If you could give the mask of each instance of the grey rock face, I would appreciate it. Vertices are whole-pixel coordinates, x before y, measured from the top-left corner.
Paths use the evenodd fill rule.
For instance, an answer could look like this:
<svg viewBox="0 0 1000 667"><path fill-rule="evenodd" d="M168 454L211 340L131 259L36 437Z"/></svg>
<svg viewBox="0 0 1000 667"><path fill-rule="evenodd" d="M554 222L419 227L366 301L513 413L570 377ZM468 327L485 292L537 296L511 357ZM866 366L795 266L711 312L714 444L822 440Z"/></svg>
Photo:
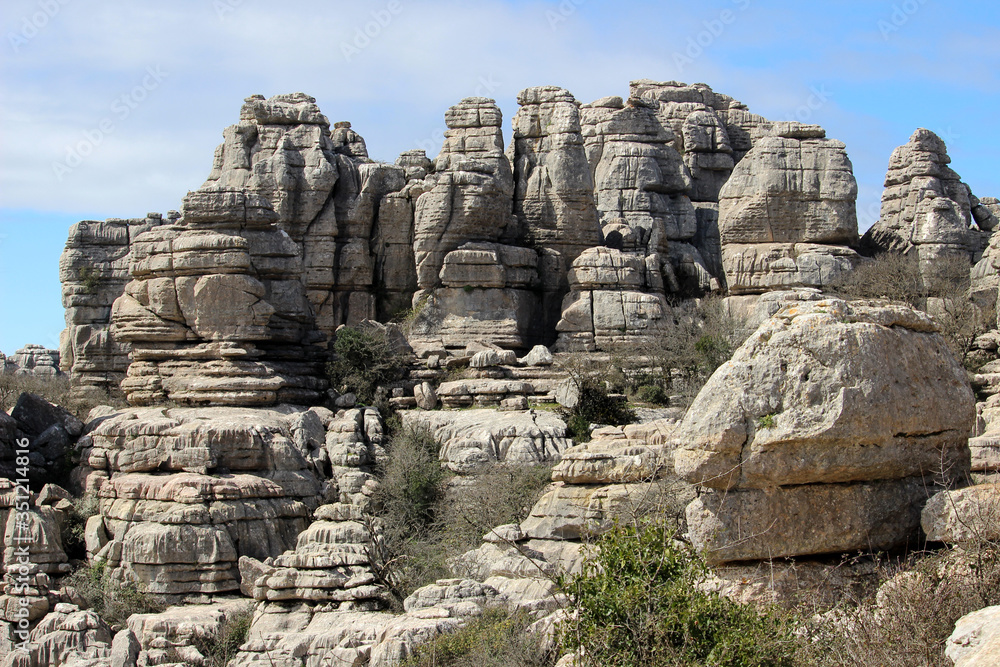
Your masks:
<svg viewBox="0 0 1000 667"><path fill-rule="evenodd" d="M331 133L329 121L322 115L313 98L300 93L263 98L260 94L246 99L239 123L224 130L224 143L217 148L211 174L203 187L212 189L243 190L263 197L275 209L275 224L298 245L303 268L299 277L315 315L317 326L327 337L342 323L353 324L376 315L373 287L374 260L369 245L381 197L405 186L405 172L400 167L375 163L368 159L364 141L346 122L336 124Z"/></svg>
<svg viewBox="0 0 1000 667"><path fill-rule="evenodd" d="M478 467L497 462L515 464L541 464L558 461L561 453L573 443L567 437L565 423L551 412L530 410L498 413L488 408L458 411L402 412L404 424L429 428L441 445L440 458L449 469L464 474L474 472Z"/></svg>
<svg viewBox="0 0 1000 667"><path fill-rule="evenodd" d="M722 247L722 261L730 293L750 293L797 287L824 287L832 284L844 273L851 270L859 258L848 246L858 242L856 208L857 184L843 143L826 138L822 128L794 123L776 123L768 135L760 138L737 166L720 193L719 228Z"/></svg>
<svg viewBox="0 0 1000 667"><path fill-rule="evenodd" d="M949 260L962 266L971 263L974 241L970 228L972 217L969 189L949 166L950 161L944 141L931 131L922 128L915 131L906 145L898 147L891 156L885 182L880 220L865 234L862 244L870 252L893 251L916 255L924 282L930 285L941 276L940 269Z"/></svg>
<svg viewBox="0 0 1000 667"><path fill-rule="evenodd" d="M558 318L562 299L567 290L566 269L587 248L600 245L603 239L594 198L594 186L581 131L579 104L568 91L553 85L524 89L517 98L521 107L513 120L513 136L510 151L514 172L514 211L518 224L518 236L546 255L540 277L543 290L541 308L544 329L551 330Z"/></svg>
<svg viewBox="0 0 1000 667"><path fill-rule="evenodd" d="M631 228L639 240L640 247L651 252L665 251L670 240L685 240L694 237L697 221L688 193L691 187L690 178L679 153L673 148L674 134L660 123L651 103L632 97L626 103L617 97L603 99L581 107L581 117L588 160L594 177L596 202L601 224L622 221Z"/></svg>
<svg viewBox="0 0 1000 667"><path fill-rule="evenodd" d="M275 225L276 214L264 198L242 191L205 188L190 194L184 200L184 216L178 224L161 226L135 239L131 268L133 279L113 307L112 330L116 338L132 344L132 362L122 386L132 404L143 405L167 399L193 404L268 405L283 402L314 404L326 389L318 353L311 343L316 340L314 316L300 278L304 271L297 244Z"/></svg>
<svg viewBox="0 0 1000 667"><path fill-rule="evenodd" d="M444 145L435 162L435 171L427 179L428 189L417 199L414 222L414 248L418 285L422 290L438 286L445 255L469 241L499 241L505 233L509 233L512 221L513 179L509 162L504 153L501 126L501 113L493 100L473 96L449 109L445 116L447 127Z"/></svg>
<svg viewBox="0 0 1000 667"><path fill-rule="evenodd" d="M900 543L919 526L919 509L936 484L958 480L969 471L968 437L974 418L974 399L963 369L949 352L930 317L904 306L851 304L834 299L791 304L767 321L705 385L676 432L675 471L686 480L719 491L688 511L694 542L711 550L709 558L718 562L840 551ZM818 509L809 514L810 529L795 522L804 515L798 506L831 507L831 512L857 518L856 522L822 519ZM946 477L931 482L943 470Z"/></svg>
<svg viewBox="0 0 1000 667"><path fill-rule="evenodd" d="M106 477L98 486L102 527L110 539L92 557L109 565L120 579L141 581L152 592L165 595L213 594L238 590L240 558L247 557L268 563L294 547L299 534L309 526L312 513L325 500L345 509L345 519L359 519L359 512L368 511L375 478L365 471L383 451L381 422L366 410L345 410L336 415L321 408L305 410L282 406L273 410L229 408L173 409L143 409L115 414L99 423L83 441L82 464Z"/></svg>
<svg viewBox="0 0 1000 667"><path fill-rule="evenodd" d="M17 351L8 361L17 373L40 376L53 377L61 373L60 367L59 351L47 349L40 345L29 344Z"/></svg>
<svg viewBox="0 0 1000 667"><path fill-rule="evenodd" d="M629 253L609 248L594 248L584 252L574 263L569 275L570 291L564 300L562 316L556 327L559 334L555 349L559 351L594 351L639 338L660 335L673 316L665 297L663 274L670 275L670 266L656 254Z"/></svg>
<svg viewBox="0 0 1000 667"><path fill-rule="evenodd" d="M110 330L112 304L122 293L130 278L131 244L138 235L164 223L161 214L149 213L145 219L109 219L105 221L82 221L71 226L65 248L60 258L60 280L67 327L60 336L60 364L63 371L70 374L76 392L85 393L91 388L107 391L116 389L127 371L129 344L115 339Z"/></svg>

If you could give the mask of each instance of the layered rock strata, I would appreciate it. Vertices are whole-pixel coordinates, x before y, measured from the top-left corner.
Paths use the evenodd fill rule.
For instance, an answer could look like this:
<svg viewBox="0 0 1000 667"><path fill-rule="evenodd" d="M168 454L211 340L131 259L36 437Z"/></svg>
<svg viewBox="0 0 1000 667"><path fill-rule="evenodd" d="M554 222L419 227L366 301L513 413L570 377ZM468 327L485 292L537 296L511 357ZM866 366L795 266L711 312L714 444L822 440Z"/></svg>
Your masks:
<svg viewBox="0 0 1000 667"><path fill-rule="evenodd" d="M969 471L968 435L974 419L974 400L963 370L951 355L932 318L906 307L826 300L790 305L766 322L705 385L676 432L675 470L681 477L706 489L686 510L692 541L715 563L896 547L916 535L921 508L935 486L963 478ZM819 508L831 508L828 519Z"/></svg>
<svg viewBox="0 0 1000 667"><path fill-rule="evenodd" d="M862 243L868 252L897 252L915 255L919 263L921 275L927 288L933 289L937 281L951 277L957 272L966 273L974 252L975 240L970 228L972 217L969 189L949 165L951 161L944 141L931 131L922 128L915 131L908 143L895 149L890 159L885 181L880 219L865 235Z"/></svg>
<svg viewBox="0 0 1000 667"><path fill-rule="evenodd" d="M823 288L834 284L841 275L851 270L860 259L850 247L858 241L856 210L857 183L843 143L827 138L822 128L789 122L774 124L768 135L758 139L721 189L719 226L722 245L722 261L730 294L766 292L770 290L803 287Z"/></svg>
<svg viewBox="0 0 1000 667"><path fill-rule="evenodd" d="M47 377L53 377L60 374L60 364L59 351L47 349L40 345L29 344L17 351L7 362L13 364L18 374L23 374Z"/></svg>
<svg viewBox="0 0 1000 667"><path fill-rule="evenodd" d="M586 555L587 544L611 527L615 519L632 519L652 512L666 511L671 502L690 497L689 487L677 481L671 473L670 441L676 420L662 420L620 428L604 427L594 431L590 442L565 449L552 473L553 483L521 523L498 527L486 535L482 546L450 560L449 565L456 575L470 577L493 587L504 597L523 609L552 611L566 603L552 585L552 577L559 573L578 572Z"/></svg>
<svg viewBox="0 0 1000 667"><path fill-rule="evenodd" d="M445 467L460 474L474 473L480 467L494 463L504 463L525 465L548 464L559 461L563 452L573 445L567 436L565 423L551 411L536 410L501 412L489 409L473 409L456 411L409 411L401 413L404 425L417 428L427 428L441 445L440 458Z"/></svg>
<svg viewBox="0 0 1000 667"><path fill-rule="evenodd" d="M309 524L311 514L325 499L357 504L371 493L372 477L363 468L381 454L382 428L377 416L364 410L346 410L336 414L322 408L304 409L281 406L272 410L225 408L179 409L141 409L103 417L81 441L82 463L107 480L95 483L100 501L100 519L88 529L94 536L88 547L94 560L105 561L118 578L140 582L154 593L175 596L232 592L239 589L238 560L244 555L261 561L278 556L295 545L297 537Z"/></svg>
<svg viewBox="0 0 1000 667"><path fill-rule="evenodd" d="M405 186L405 173L402 168L370 161L363 139L344 121L332 128L312 97L297 93L264 99L260 94L247 98L241 110L240 122L224 130L224 143L217 147L212 170L203 188L246 191L264 198L274 208L277 227L288 234L298 247L302 267L298 276L315 314L318 328L329 338L339 324L353 324L376 316L374 288L374 257L369 246L382 197Z"/></svg>
<svg viewBox="0 0 1000 667"><path fill-rule="evenodd" d="M319 350L313 344L317 337L313 312L300 279L303 269L299 249L290 236L276 227L276 213L265 199L245 191L205 188L185 196L182 219L177 224L160 226L138 237L133 244L131 271L133 278L113 306L112 331L115 337L132 345L131 362L122 388L131 403L140 405L169 400L192 404L268 405L284 402L315 404L326 388Z"/></svg>
<svg viewBox="0 0 1000 667"><path fill-rule="evenodd" d="M60 258L59 270L66 327L60 337L60 368L71 376L75 393L87 393L91 388L106 392L116 390L127 370L129 346L127 342L117 340L110 331L112 304L121 295L130 279L131 246L137 236L165 222L160 213L149 213L145 219L110 219L103 221L82 221L71 226L65 248Z"/></svg>
<svg viewBox="0 0 1000 667"><path fill-rule="evenodd" d="M667 302L665 284L670 284L673 274L669 263L656 253L625 252L611 248L599 247L585 251L574 263L569 273L569 292L564 300L561 318L556 327L560 335L554 348L559 351L583 351L608 350L617 345L635 343L662 335L673 321L672 311Z"/></svg>
<svg viewBox="0 0 1000 667"><path fill-rule="evenodd" d="M513 120L512 142L508 152L511 159L515 186L513 208L518 224L518 236L542 254L541 271L543 331L551 331L558 317L562 298L567 290L566 273L573 261L586 249L601 244L603 239L594 198L594 187L581 129L579 104L569 91L552 85L524 89L518 96L519 110Z"/></svg>

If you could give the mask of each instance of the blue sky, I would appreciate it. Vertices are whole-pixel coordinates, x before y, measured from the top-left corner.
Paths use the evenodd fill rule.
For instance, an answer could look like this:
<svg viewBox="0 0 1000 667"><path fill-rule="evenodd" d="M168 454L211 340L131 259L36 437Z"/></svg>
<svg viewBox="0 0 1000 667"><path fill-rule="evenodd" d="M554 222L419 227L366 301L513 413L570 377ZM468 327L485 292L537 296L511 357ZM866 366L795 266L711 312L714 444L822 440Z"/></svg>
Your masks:
<svg viewBox="0 0 1000 667"><path fill-rule="evenodd" d="M444 109L466 96L478 94L496 98L504 112L506 138L518 91L529 86L556 83L585 101L627 92L630 79L701 81L748 104L751 110L774 119L797 119L820 124L847 145L860 186L859 215L862 230L874 222L889 154L919 126L937 131L948 143L953 165L979 196L1000 196L1000 137L995 130L1000 98L1000 8L989 1L875 0L814 3L755 0L676 2L394 0L276 3L259 0L174 0L170 2L53 0L5 0L0 24L0 350L9 354L29 341L55 347L63 324L57 264L69 224L77 220L137 216L179 208L182 195L203 183L224 127L235 122L245 96L300 91L313 95L331 121L350 120L367 141L372 157L391 161L403 150L425 147L432 156L440 147Z"/></svg>

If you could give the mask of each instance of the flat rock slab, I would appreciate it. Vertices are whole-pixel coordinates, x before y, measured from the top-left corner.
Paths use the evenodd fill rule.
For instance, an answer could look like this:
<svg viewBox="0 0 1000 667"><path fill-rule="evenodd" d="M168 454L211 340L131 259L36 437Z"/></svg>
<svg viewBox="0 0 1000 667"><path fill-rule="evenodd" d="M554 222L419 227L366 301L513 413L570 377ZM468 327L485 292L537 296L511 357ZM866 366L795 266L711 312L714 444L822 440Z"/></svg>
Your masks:
<svg viewBox="0 0 1000 667"><path fill-rule="evenodd" d="M762 560L792 556L894 548L917 536L920 523L920 508L930 492L922 478L851 484L818 484L767 490L737 489L704 493L687 507L687 520L692 543L702 551L710 564L735 561Z"/></svg>

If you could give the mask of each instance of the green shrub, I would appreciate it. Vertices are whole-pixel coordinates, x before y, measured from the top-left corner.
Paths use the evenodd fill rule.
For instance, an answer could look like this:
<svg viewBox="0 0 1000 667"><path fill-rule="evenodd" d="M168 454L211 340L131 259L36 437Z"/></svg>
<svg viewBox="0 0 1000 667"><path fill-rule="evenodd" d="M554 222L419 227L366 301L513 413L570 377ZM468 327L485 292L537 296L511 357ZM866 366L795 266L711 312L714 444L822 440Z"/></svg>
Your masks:
<svg viewBox="0 0 1000 667"><path fill-rule="evenodd" d="M624 401L617 397L611 396L598 378L591 376L578 377L575 378L579 392L577 405L569 411L567 427L573 437L580 439L589 439L589 427L591 423L607 425L623 425L635 421L635 414Z"/></svg>
<svg viewBox="0 0 1000 667"><path fill-rule="evenodd" d="M333 344L334 355L327 365L327 372L332 387L341 393L354 392L361 402L370 405L375 405L378 400L377 389L381 386L398 379L402 376L405 359L394 347L383 331L376 329L357 329L343 326L336 334Z"/></svg>
<svg viewBox="0 0 1000 667"><path fill-rule="evenodd" d="M394 606L399 607L404 599L418 588L451 575L446 563L447 558L479 546L485 533L497 525L519 522L524 519L550 478L549 467L495 465L481 470L461 484L448 485L450 474L442 469L438 455L439 445L427 429L403 427L390 439L386 460L378 472L380 484L374 498L378 511L378 538L369 546L377 577L389 588Z"/></svg>
<svg viewBox="0 0 1000 667"><path fill-rule="evenodd" d="M98 502L95 494L72 500L73 506L64 519L61 529L61 538L64 550L70 561L86 559L85 527L88 519L98 514Z"/></svg>
<svg viewBox="0 0 1000 667"><path fill-rule="evenodd" d="M658 405L667 405L669 402L669 396L667 390L662 386L658 384L645 384L640 386L636 390L635 395L638 400L646 403L650 403Z"/></svg>
<svg viewBox="0 0 1000 667"><path fill-rule="evenodd" d="M86 603L87 607L95 612L113 629L123 627L128 618L134 614L162 612L166 607L165 601L160 597L151 594L134 582L127 582L113 577L106 563L84 564L68 576L67 584L75 588Z"/></svg>
<svg viewBox="0 0 1000 667"><path fill-rule="evenodd" d="M706 569L690 546L676 542L674 528L662 521L654 520L616 526L598 540L597 554L587 561L581 574L563 583L574 601L576 616L563 626L561 641L564 649L574 651L582 647L585 664L606 667L646 666L781 667L794 665L798 647L791 618L778 610L741 605L718 595L697 589Z"/></svg>
<svg viewBox="0 0 1000 667"><path fill-rule="evenodd" d="M402 667L543 667L554 664L552 658L541 649L539 639L524 632L534 619L525 612L511 614L500 608L487 608L481 616L470 620L454 632L440 635L431 641L418 647L414 654L404 661Z"/></svg>
<svg viewBox="0 0 1000 667"><path fill-rule="evenodd" d="M440 503L436 528L441 533L443 545L451 555L458 554L480 546L484 535L496 526L520 522L526 519L531 509L551 480L551 466L494 464L477 472L463 484L450 489Z"/></svg>
<svg viewBox="0 0 1000 667"><path fill-rule="evenodd" d="M776 421L776 413L770 413L759 417L756 421L756 425L758 429L769 429L774 428Z"/></svg>
<svg viewBox="0 0 1000 667"><path fill-rule="evenodd" d="M380 483L374 498L378 511L381 529L380 543L373 545L376 574L389 589L397 607L416 588L448 575L440 536L434 529L444 491L446 476L438 457L439 444L428 430L403 426L391 437L387 450L387 458L378 472Z"/></svg>
<svg viewBox="0 0 1000 667"><path fill-rule="evenodd" d="M94 267L83 267L79 272L80 283L86 293L91 294L96 294L99 286L102 275L100 270Z"/></svg>
<svg viewBox="0 0 1000 667"><path fill-rule="evenodd" d="M205 635L195 635L193 646L207 659L203 667L225 667L237 654L241 645L246 642L253 617L253 605L248 603L233 611L228 612L219 629L216 633Z"/></svg>

